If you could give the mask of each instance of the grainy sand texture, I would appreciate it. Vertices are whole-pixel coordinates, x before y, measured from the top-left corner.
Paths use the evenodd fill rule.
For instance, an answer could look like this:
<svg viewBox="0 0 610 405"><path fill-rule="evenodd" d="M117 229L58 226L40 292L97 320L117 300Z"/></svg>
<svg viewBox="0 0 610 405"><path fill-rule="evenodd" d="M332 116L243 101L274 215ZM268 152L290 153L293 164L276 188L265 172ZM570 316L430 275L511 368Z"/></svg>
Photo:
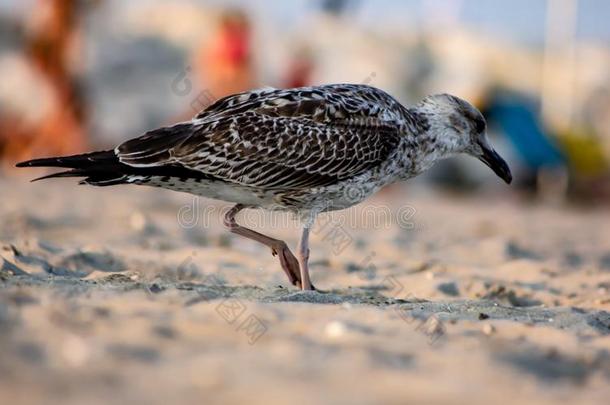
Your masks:
<svg viewBox="0 0 610 405"><path fill-rule="evenodd" d="M356 208L319 219L311 243L312 277L320 292L302 292L289 285L275 258L262 245L228 234L219 224L225 204L155 189L120 187L106 189L78 186L66 180L30 184L24 178L0 179L0 404L17 404L232 403L351 404L503 404L608 403L610 389L610 211L602 208L550 207L520 200L503 189L477 197L451 196L413 188L393 190ZM299 232L295 220L288 215L247 212L240 220L294 246Z"/></svg>

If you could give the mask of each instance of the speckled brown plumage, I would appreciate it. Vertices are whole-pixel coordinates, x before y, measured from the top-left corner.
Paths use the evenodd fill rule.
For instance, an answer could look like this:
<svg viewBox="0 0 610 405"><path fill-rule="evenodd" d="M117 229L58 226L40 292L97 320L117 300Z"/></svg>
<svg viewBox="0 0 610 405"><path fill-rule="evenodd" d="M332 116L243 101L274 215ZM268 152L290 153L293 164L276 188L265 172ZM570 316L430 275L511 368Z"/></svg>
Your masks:
<svg viewBox="0 0 610 405"><path fill-rule="evenodd" d="M245 92L220 99L189 121L150 131L140 137L129 140L110 150L74 156L31 160L18 165L64 167L70 170L43 177L84 177L81 183L99 186L134 184L160 187L237 203L224 222L231 231L266 244L277 255L291 282L306 289L312 288L307 269L307 237L315 216L322 211L346 208L358 203L388 184L418 175L439 160L457 153L467 153L482 160L507 182L512 180L508 166L493 150L486 139L484 118L477 109L459 98L448 95L431 96L409 109L381 90L365 85L337 84L284 90L266 89ZM284 243L240 226L235 222L235 215L246 206L298 212L305 221L298 261Z"/></svg>

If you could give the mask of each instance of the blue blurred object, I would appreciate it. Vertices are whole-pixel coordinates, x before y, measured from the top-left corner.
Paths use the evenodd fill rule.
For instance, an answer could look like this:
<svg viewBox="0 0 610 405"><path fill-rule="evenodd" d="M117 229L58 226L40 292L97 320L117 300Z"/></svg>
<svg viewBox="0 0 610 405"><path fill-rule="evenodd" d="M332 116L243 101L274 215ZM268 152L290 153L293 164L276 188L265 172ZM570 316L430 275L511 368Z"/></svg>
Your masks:
<svg viewBox="0 0 610 405"><path fill-rule="evenodd" d="M485 109L486 115L491 124L497 124L513 145L524 162L530 169L537 170L541 168L556 167L565 165L566 160L559 148L550 138L544 129L539 116L538 108L526 96L504 90L493 91L488 101L487 109Z"/></svg>

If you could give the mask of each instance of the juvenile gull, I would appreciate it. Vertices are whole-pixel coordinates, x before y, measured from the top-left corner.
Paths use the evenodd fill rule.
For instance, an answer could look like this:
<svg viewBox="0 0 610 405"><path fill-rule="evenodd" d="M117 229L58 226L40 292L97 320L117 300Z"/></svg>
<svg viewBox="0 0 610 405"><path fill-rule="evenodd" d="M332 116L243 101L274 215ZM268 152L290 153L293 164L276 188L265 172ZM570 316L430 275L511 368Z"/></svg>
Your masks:
<svg viewBox="0 0 610 405"><path fill-rule="evenodd" d="M347 208L360 202L386 185L416 176L440 160L462 152L482 161L508 184L513 180L508 166L487 141L485 119L477 109L462 99L446 94L430 96L412 107L405 107L384 91L367 85L335 84L282 90L262 89L236 94L220 99L189 121L153 130L121 144L114 149L72 156L37 159L19 163L18 167L63 167L69 170L42 177L36 180L57 177L85 177L80 183L101 186L124 184L150 185L226 201L237 204L225 215L224 224L232 232L265 244L279 260L291 283L305 290L313 289L308 270L308 243L309 231L318 213ZM244 208L258 208L295 212L303 219L303 230L295 258L285 242L238 225L234 216Z"/></svg>

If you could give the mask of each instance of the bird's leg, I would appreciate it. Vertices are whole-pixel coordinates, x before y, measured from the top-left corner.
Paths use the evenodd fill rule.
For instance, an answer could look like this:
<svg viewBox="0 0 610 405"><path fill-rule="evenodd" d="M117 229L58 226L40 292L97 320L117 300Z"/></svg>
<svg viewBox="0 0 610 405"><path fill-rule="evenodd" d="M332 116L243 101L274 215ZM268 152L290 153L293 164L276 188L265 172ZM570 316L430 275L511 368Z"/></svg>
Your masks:
<svg viewBox="0 0 610 405"><path fill-rule="evenodd" d="M242 204L237 204L230 210L226 214L224 218L224 224L228 229L231 232L259 242L271 248L272 254L279 257L282 268L287 275L291 284L300 287L302 283L299 271L300 266L298 261L292 253L284 241L277 240L242 226L236 223L235 217L239 212L248 207Z"/></svg>
<svg viewBox="0 0 610 405"><path fill-rule="evenodd" d="M308 262L309 256L309 241L308 243L310 229L309 225L305 225L299 242L297 254L300 268L301 286L301 290L315 290L311 282L309 274Z"/></svg>

